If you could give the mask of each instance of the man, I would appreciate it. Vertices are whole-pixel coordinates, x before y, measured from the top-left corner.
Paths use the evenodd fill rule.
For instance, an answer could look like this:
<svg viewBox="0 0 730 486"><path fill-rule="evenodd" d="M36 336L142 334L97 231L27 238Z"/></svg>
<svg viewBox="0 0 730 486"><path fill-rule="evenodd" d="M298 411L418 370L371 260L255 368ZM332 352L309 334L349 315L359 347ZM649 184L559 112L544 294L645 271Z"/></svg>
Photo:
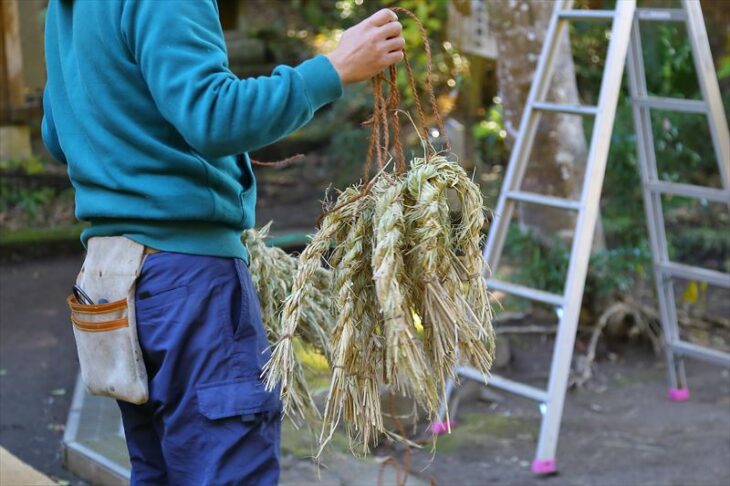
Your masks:
<svg viewBox="0 0 730 486"><path fill-rule="evenodd" d="M246 268L248 255L239 238L242 230L253 226L256 186L247 152L271 144L309 121L317 109L341 96L343 84L365 81L403 57L401 27L394 12L383 9L345 32L338 47L327 56L317 56L295 67L278 66L270 77L238 80L228 69L225 45L214 0L168 1L96 1L50 0L46 20L46 58L48 79L44 99L43 139L54 157L65 164L76 191L77 218L91 223L82 235L83 243L96 236L126 236L150 249L136 287L137 330L149 380L149 401L141 406L119 401L132 465L132 485L274 484L278 481L280 404L277 395L263 391L259 378L268 345L260 318L258 302Z"/></svg>

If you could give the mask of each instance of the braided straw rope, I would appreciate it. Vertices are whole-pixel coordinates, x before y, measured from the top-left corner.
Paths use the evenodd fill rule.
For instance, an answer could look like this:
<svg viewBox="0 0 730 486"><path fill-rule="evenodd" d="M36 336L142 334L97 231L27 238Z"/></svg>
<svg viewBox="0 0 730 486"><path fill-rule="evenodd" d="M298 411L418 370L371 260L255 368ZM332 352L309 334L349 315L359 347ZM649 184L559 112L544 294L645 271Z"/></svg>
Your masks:
<svg viewBox="0 0 730 486"><path fill-rule="evenodd" d="M408 443L400 426L398 433L386 428L380 396L384 391L413 397L430 418L435 416L448 378L453 378L457 362L463 358L487 376L494 353L494 335L489 297L482 275L484 264L480 250L484 213L481 192L457 163L437 153L427 141L426 117L418 97L413 71L407 58L404 62L410 88L414 91L418 121L417 129L426 153L406 164L400 137L399 100L395 66L373 79L374 106L363 184L347 187L323 216L319 229L299 258L298 265L285 265L291 286L274 282L261 293L266 315L279 316L279 327L269 334L276 344L265 368L267 389L272 390L280 383L286 412L291 415L311 417L317 412L296 358L292 341L295 336L325 354L333 372L322 418L319 453L332 438L339 423L343 421L353 449L358 443L364 452L382 436ZM431 79L431 50L425 41L427 77L424 84L433 115L441 132L445 133L438 112ZM460 223L452 223L448 192L454 192L461 207ZM312 322L329 317L334 321L332 327ZM272 278L271 270L261 269L261 279ZM413 14L401 8L392 9L417 20ZM272 303L281 300L284 287L286 299L282 307ZM378 173L371 178L372 162L377 163ZM417 21L422 36L427 39L422 25Z"/></svg>
<svg viewBox="0 0 730 486"><path fill-rule="evenodd" d="M419 390L415 385L429 389L431 380L416 331L412 316L402 289L408 285L404 280L405 276L404 254L406 250L405 229L405 219L403 209L404 180L383 176L373 190L376 201L375 206L375 246L372 257L372 264L377 297L385 328L385 358L384 379L386 383L394 385L399 392L405 392L405 383L412 389ZM428 402L428 397L431 393L416 393L419 402ZM406 383L399 382L399 370L404 376Z"/></svg>
<svg viewBox="0 0 730 486"><path fill-rule="evenodd" d="M331 439L342 414L350 425L358 414L367 417L363 422L369 424L373 422L377 425L379 420L379 403L374 405L373 400L358 400L360 391L356 385L354 373L358 367L358 348L354 345L366 313L360 293L365 290L368 283L368 263L362 256L367 245L369 226L365 217L359 217L351 227L347 239L347 248L335 272L334 287L336 307L338 311L338 319L331 336L333 373L324 413L320 442L324 445ZM368 212L368 207L372 202L371 198L365 197L357 200L357 209L359 213ZM367 389L362 392L367 394Z"/></svg>
<svg viewBox="0 0 730 486"><path fill-rule="evenodd" d="M325 218L321 230L312 239L299 258L299 263L290 294L284 303L281 320L282 324L281 335L275 345L270 359L263 369L267 391L273 391L277 385L281 385L281 395L285 412L293 416L304 416L319 415L308 391L303 398L299 388L297 393L292 393L292 379L302 380L303 371L295 356L292 339L302 319L307 297L315 294L315 277L321 266L321 261L328 249L332 236L338 231L342 221L336 218L337 214L332 214Z"/></svg>

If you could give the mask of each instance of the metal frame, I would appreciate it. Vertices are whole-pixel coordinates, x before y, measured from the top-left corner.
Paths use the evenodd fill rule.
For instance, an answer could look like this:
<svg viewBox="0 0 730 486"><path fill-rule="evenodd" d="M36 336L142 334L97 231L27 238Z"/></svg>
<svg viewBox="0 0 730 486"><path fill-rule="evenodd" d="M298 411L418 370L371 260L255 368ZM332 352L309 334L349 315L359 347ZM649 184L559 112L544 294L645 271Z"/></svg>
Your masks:
<svg viewBox="0 0 730 486"><path fill-rule="evenodd" d="M543 413L536 455L531 468L537 474L556 473L556 449L592 241L598 216L600 198L624 65L628 66L646 210L660 304L660 315L667 342L667 356L670 378L670 398L679 399L686 395L685 378L682 357L688 356L730 366L730 355L680 341L671 278L678 276L689 276L730 288L730 277L718 272L670 262L667 254L663 215L661 211L661 193L676 194L730 203L730 150L727 127L699 3L691 0L683 0L682 9L636 9L636 0L617 1L616 10L571 10L574 0L557 0L554 8L507 170L484 252L487 268L496 269L501 256L509 224L517 201L577 211L577 218L566 282L562 295L485 277L490 288L555 306L559 319L547 390L543 390L495 375L486 382L479 372L469 367L457 367L455 373L539 402ZM520 191L541 114L545 111L595 117L582 190L578 201ZM657 174L649 111L656 108L707 114L723 181L723 190L659 181ZM566 22L575 21L612 21L611 34L597 106L567 105L545 102L554 60ZM703 97L703 101L658 98L649 96L646 89L638 21L679 21L686 22ZM455 385L449 381L439 420L445 417L448 399ZM437 430L447 430L450 426L441 424Z"/></svg>
<svg viewBox="0 0 730 486"><path fill-rule="evenodd" d="M627 68L637 142L638 157L642 181L644 204L653 259L653 267L669 377L669 398L676 401L687 400L689 396L684 361L686 356L730 367L730 354L685 342L680 339L674 289L674 278L696 279L718 286L730 289L730 275L717 271L671 262L669 258L665 225L662 206L662 195L676 195L690 198L705 199L730 205L730 139L700 6L698 1L683 0L681 9L672 9L665 15L642 15L643 8L632 22L631 42L627 60ZM666 182L659 179L651 120L651 109L706 114L721 178L722 189ZM697 74L702 100L689 100L653 97L648 92L644 68L640 30L640 21L665 21L685 23Z"/></svg>
<svg viewBox="0 0 730 486"><path fill-rule="evenodd" d="M92 396L87 393L80 373L79 372L76 382L64 433L63 442L64 466L79 477L94 484L123 484L129 481L131 472L128 464L121 464L114 458L119 455L108 454L115 449L108 446L100 449L94 448L93 444L104 443L110 435L116 433L123 437L119 410L114 400L104 397ZM101 436L88 436L88 421L105 429L106 434ZM109 423L97 414L101 411L117 416L118 423ZM120 451L122 455L127 453L126 448ZM82 427L85 421L87 427ZM87 429L86 434L81 431Z"/></svg>

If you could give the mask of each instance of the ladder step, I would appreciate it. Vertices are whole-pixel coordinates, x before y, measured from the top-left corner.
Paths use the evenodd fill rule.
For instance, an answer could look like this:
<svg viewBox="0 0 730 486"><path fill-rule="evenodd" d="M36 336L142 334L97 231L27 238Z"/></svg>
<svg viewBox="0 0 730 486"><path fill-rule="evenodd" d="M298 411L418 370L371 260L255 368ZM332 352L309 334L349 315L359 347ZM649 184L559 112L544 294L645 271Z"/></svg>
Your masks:
<svg viewBox="0 0 730 486"><path fill-rule="evenodd" d="M685 13L682 9L676 8L675 9L669 8L637 8L636 11L639 20L644 21L685 21L686 17Z"/></svg>
<svg viewBox="0 0 730 486"><path fill-rule="evenodd" d="M669 344L670 348L677 354L693 358L704 361L708 361L723 366L730 367L730 353L720 351L684 341L678 340Z"/></svg>
<svg viewBox="0 0 730 486"><path fill-rule="evenodd" d="M598 107L590 105L571 105L546 102L533 102L533 108L537 110L580 115L598 115Z"/></svg>
<svg viewBox="0 0 730 486"><path fill-rule="evenodd" d="M601 21L610 20L615 17L615 11L611 10L590 10L584 9L580 10L570 9L563 9L558 12L559 18L564 20L589 21Z"/></svg>
<svg viewBox="0 0 730 486"><path fill-rule="evenodd" d="M563 306L564 299L562 295L555 294L512 283L501 281L494 279L487 279L487 287L493 290L498 290L512 295L561 307Z"/></svg>
<svg viewBox="0 0 730 486"><path fill-rule="evenodd" d="M689 113L696 113L707 114L708 110L707 104L701 100L688 100L676 98L655 97L651 96L644 98L637 98L632 101L641 107Z"/></svg>
<svg viewBox="0 0 730 486"><path fill-rule="evenodd" d="M507 197L513 200L547 206L564 209L579 210L581 207L581 202L568 199L520 191L508 191L506 194Z"/></svg>
<svg viewBox="0 0 730 486"><path fill-rule="evenodd" d="M730 204L730 191L722 189L700 186L689 184L675 183L655 180L645 183L648 189L657 193L701 199L706 199L711 201Z"/></svg>
<svg viewBox="0 0 730 486"><path fill-rule="evenodd" d="M486 384L506 391L532 399L538 402L545 403L548 401L548 396L546 391L532 386L523 384L497 375L492 375L487 378ZM464 366L456 369L457 374L479 382L484 382L484 378L480 372L473 368Z"/></svg>
<svg viewBox="0 0 730 486"><path fill-rule="evenodd" d="M655 265L665 276L684 279L702 281L716 286L730 289L730 274L724 273L719 271L673 262L659 262Z"/></svg>

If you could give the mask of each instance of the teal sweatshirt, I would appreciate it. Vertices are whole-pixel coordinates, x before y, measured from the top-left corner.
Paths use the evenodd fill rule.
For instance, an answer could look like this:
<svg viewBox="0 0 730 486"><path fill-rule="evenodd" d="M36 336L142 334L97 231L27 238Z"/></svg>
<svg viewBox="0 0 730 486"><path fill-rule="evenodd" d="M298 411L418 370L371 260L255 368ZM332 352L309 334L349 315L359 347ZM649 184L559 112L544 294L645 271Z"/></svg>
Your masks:
<svg viewBox="0 0 730 486"><path fill-rule="evenodd" d="M76 217L91 224L82 234L82 242L93 236L126 236L141 243L164 251L248 259L240 238L241 231L255 224L256 183L247 152L273 143L308 122L316 110L342 95L341 79L327 58L319 55L295 67L278 66L269 77L239 79L230 71L215 0L143 0L115 1L51 0L46 15L46 49L47 83L44 96L43 140L54 158L68 164L68 174L76 192Z"/></svg>

